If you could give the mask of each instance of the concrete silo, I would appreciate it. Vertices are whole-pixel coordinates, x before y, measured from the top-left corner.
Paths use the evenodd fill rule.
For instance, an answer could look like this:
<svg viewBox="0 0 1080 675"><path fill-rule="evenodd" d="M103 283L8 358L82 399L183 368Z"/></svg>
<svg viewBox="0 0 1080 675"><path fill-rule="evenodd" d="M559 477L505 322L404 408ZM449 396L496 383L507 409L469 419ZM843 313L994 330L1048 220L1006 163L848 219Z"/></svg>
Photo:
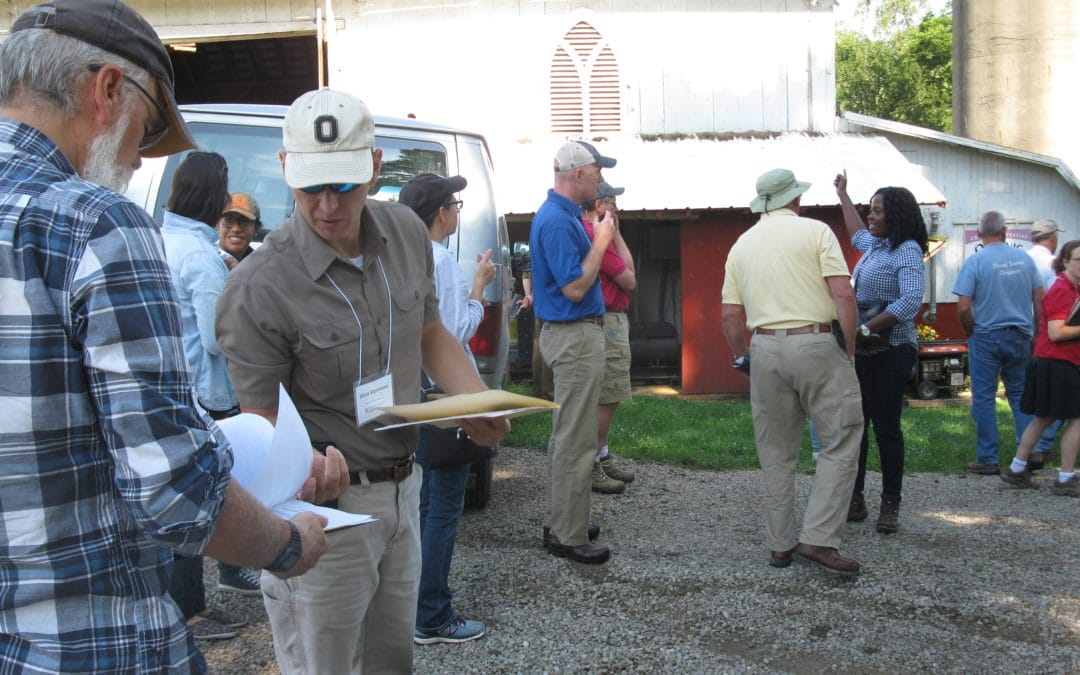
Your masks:
<svg viewBox="0 0 1080 675"><path fill-rule="evenodd" d="M953 0L953 133L971 138L1061 158L1075 171L1080 171L1080 131L1076 130L1080 106L1080 0Z"/></svg>

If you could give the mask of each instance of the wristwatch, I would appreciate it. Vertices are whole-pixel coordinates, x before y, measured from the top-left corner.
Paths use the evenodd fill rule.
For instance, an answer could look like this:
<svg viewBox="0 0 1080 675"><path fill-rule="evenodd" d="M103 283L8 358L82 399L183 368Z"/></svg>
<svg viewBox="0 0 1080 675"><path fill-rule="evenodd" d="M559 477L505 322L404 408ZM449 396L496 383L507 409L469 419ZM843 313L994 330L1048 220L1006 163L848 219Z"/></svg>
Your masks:
<svg viewBox="0 0 1080 675"><path fill-rule="evenodd" d="M291 532L290 539L287 545L273 562L263 569L272 573L280 573L285 572L292 568L300 559L302 555L302 545L301 536L297 527L291 521L287 521Z"/></svg>
<svg viewBox="0 0 1080 675"><path fill-rule="evenodd" d="M862 336L867 337L871 336L871 331L865 323L860 325L858 330Z"/></svg>

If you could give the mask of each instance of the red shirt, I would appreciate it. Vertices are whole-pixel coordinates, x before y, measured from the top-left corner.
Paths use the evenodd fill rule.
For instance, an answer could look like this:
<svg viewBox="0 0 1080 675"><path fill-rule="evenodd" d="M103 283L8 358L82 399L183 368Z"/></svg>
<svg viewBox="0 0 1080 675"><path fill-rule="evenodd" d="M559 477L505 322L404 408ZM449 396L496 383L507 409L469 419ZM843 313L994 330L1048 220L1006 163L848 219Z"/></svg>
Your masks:
<svg viewBox="0 0 1080 675"><path fill-rule="evenodd" d="M622 289L613 279L627 269L626 264L617 253L613 241L605 251L602 259L599 274L606 312L619 312L626 311L630 304L631 292ZM593 225L588 219L582 216L582 221L589 239L593 240L595 236Z"/></svg>
<svg viewBox="0 0 1080 675"><path fill-rule="evenodd" d="M1042 302L1042 320L1037 337L1034 353L1036 357L1064 360L1080 366L1080 339L1057 342L1050 340L1047 330L1048 320L1065 320L1074 304L1080 296L1080 287L1075 286L1063 273L1058 275L1058 279L1045 295Z"/></svg>

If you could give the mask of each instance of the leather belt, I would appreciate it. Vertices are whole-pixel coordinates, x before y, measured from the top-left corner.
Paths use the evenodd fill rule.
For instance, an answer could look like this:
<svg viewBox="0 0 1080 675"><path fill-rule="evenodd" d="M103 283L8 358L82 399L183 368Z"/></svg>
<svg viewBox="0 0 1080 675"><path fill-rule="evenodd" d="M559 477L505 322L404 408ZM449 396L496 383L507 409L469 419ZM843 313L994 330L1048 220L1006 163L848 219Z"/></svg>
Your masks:
<svg viewBox="0 0 1080 675"><path fill-rule="evenodd" d="M787 329L773 329L757 328L754 332L766 335L777 335L782 337L788 335L814 333L832 333L832 328L830 324L810 324L808 325Z"/></svg>
<svg viewBox="0 0 1080 675"><path fill-rule="evenodd" d="M368 483L374 483L390 481L401 482L410 476L413 471L414 463L414 457L410 456L409 458L393 465L385 468L364 471L349 471L350 485L357 485L362 483L365 476L366 476Z"/></svg>
<svg viewBox="0 0 1080 675"><path fill-rule="evenodd" d="M551 321L547 323L563 324L586 323L597 325L602 327L604 321L603 316L590 316L586 317L564 321Z"/></svg>

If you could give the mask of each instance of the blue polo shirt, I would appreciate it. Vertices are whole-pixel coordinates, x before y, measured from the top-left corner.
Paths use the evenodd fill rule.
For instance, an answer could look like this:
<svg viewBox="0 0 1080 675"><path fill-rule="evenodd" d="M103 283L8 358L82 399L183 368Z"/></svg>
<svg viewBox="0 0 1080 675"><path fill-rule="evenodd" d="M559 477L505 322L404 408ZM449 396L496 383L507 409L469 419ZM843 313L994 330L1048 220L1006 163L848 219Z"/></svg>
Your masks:
<svg viewBox="0 0 1080 675"><path fill-rule="evenodd" d="M605 310L601 287L598 278L580 302L574 303L565 296L561 289L582 276L582 264L592 246L581 221L581 206L549 189L547 199L537 211L530 228L530 251L535 312L539 320L562 322L603 315Z"/></svg>
<svg viewBox="0 0 1080 675"><path fill-rule="evenodd" d="M1022 250L1003 242L989 244L965 261L952 290L954 294L971 297L975 332L1017 327L1027 337L1033 336L1035 331L1032 303L1032 291L1042 287L1042 278L1030 256Z"/></svg>

